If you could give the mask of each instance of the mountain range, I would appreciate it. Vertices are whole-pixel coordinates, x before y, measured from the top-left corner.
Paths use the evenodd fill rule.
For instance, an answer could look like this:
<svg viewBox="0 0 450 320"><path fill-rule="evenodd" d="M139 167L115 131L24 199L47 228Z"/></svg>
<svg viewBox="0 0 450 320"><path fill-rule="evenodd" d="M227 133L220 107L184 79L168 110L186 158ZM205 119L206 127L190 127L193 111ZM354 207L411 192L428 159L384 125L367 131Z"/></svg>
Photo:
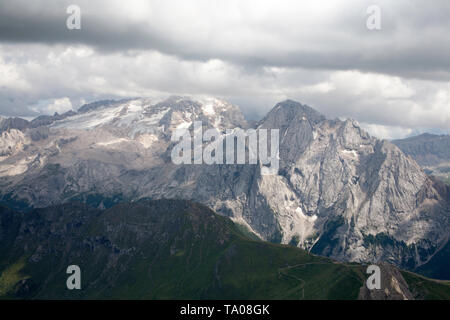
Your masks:
<svg viewBox="0 0 450 320"><path fill-rule="evenodd" d="M387 262L411 270L422 270L430 276L444 278L442 265L438 268L428 264L436 260L448 267L448 259L435 259L448 248L449 226L449 198L447 192L421 168L417 162L392 143L372 137L353 120L331 120L308 106L289 100L279 103L260 121L254 125L247 122L238 107L220 99L210 98L171 97L163 99L135 99L100 101L64 114L38 118L30 122L2 120L0 146L0 197L2 204L12 209L27 212L34 209L78 201L100 210L112 207L117 203L135 201L143 198L160 199L186 199L202 203L221 215L228 217L261 240L297 246L313 253L341 261L365 263ZM278 174L262 175L263 164L206 165L175 165L170 157L174 143L171 138L175 129L192 129L194 121L202 121L204 128L216 128L224 138L228 129L278 129L280 140Z"/></svg>
<svg viewBox="0 0 450 320"><path fill-rule="evenodd" d="M450 185L450 135L440 135L425 133L420 135L403 139L391 141L395 144L405 153L415 159L418 164L422 166L427 174L435 176Z"/></svg>

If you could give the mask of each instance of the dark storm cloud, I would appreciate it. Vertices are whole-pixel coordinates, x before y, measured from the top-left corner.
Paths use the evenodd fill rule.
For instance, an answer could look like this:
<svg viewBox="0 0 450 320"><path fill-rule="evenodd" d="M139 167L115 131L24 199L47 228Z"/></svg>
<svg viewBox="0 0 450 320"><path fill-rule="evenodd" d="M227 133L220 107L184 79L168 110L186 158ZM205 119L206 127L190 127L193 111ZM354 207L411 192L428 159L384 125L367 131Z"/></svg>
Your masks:
<svg viewBox="0 0 450 320"><path fill-rule="evenodd" d="M155 50L167 54L175 55L182 59L205 61L209 59L219 59L255 68L262 66L295 67L310 69L349 70L355 69L411 77L441 80L450 80L450 38L448 32L450 25L450 2L438 0L428 2L418 1L378 1L382 12L382 29L378 31L368 31L365 25L367 16L365 10L373 1L351 1L345 4L337 2L321 10L319 6L313 10L301 1L287 2L281 0L270 14L263 13L247 19L245 5L236 5L240 17L235 19L218 13L213 1L196 3L195 8L184 15L177 1L155 2L142 8L141 14L138 18L124 6L123 10L107 1L15 1L3 1L0 5L0 41L13 42L30 42L52 44L86 44L100 51ZM76 31L65 29L66 7L73 3L79 5L82 11L82 29ZM306 17L312 12L316 15L313 19ZM162 18L164 13L178 18L166 17Z"/></svg>

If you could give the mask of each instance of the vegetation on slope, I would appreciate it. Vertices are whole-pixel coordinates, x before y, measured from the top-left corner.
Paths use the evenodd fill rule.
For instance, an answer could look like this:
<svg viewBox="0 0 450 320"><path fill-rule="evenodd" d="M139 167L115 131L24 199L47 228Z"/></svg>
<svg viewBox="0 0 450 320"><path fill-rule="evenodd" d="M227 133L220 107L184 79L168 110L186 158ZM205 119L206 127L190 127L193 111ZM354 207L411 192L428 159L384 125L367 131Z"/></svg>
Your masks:
<svg viewBox="0 0 450 320"><path fill-rule="evenodd" d="M75 299L289 299L356 299L366 279L365 269L362 265L337 263L328 258L318 257L296 247L268 243L252 239L229 219L218 215L204 206L187 201L161 200L155 201L143 200L138 202L120 204L106 210L93 209L85 205L74 203L34 210L29 213L16 213L4 208L0 209L0 295L4 298ZM66 285L67 275L66 270L69 265L78 265L81 269L81 290L67 290ZM446 297L449 291L448 287L439 284L439 288L422 292L423 297Z"/></svg>

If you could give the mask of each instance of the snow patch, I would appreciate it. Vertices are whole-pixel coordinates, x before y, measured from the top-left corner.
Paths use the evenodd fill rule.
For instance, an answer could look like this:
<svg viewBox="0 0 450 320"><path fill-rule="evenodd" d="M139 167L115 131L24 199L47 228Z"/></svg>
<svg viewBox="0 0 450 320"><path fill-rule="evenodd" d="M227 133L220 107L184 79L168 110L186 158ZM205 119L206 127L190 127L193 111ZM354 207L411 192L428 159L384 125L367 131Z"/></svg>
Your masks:
<svg viewBox="0 0 450 320"><path fill-rule="evenodd" d="M347 150L342 150L342 153L345 155L358 159L359 157L358 152L355 150L349 150L345 149Z"/></svg>
<svg viewBox="0 0 450 320"><path fill-rule="evenodd" d="M178 130L184 129L188 129L192 124L192 121L184 121L180 123L176 128Z"/></svg>
<svg viewBox="0 0 450 320"><path fill-rule="evenodd" d="M215 112L214 107L212 103L208 103L202 106L202 108L203 112L207 115L215 115Z"/></svg>
<svg viewBox="0 0 450 320"><path fill-rule="evenodd" d="M145 135L140 135L137 139L138 142L141 143L144 148L149 148L155 142L159 139L158 138L156 135L152 134L143 134Z"/></svg>
<svg viewBox="0 0 450 320"><path fill-rule="evenodd" d="M122 138L116 138L118 139L114 139L107 141L101 142L97 142L96 145L102 146L106 146L115 144L123 142L128 142L129 140Z"/></svg>
<svg viewBox="0 0 450 320"><path fill-rule="evenodd" d="M312 223L317 220L317 215L309 216L305 215L300 207L298 207L295 211L300 217L309 222Z"/></svg>

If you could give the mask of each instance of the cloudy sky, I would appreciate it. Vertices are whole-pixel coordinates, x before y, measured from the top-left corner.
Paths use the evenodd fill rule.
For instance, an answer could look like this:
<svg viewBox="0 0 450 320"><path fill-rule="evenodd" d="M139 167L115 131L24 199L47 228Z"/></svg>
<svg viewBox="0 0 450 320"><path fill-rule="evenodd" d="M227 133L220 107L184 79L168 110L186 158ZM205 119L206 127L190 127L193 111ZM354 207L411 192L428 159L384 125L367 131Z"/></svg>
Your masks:
<svg viewBox="0 0 450 320"><path fill-rule="evenodd" d="M220 97L240 106L248 118L259 119L279 101L290 98L312 106L329 117L354 118L373 134L383 138L398 138L425 131L450 133L450 1L446 0L379 0L274 1L256 0L162 0L152 1L126 0L67 1L35 0L0 0L0 115L29 117L76 109L83 103L105 98L170 95L211 95ZM67 6L76 4L81 10L81 30L69 30L66 26ZM367 8L376 4L381 10L381 30L369 30L367 26Z"/></svg>

